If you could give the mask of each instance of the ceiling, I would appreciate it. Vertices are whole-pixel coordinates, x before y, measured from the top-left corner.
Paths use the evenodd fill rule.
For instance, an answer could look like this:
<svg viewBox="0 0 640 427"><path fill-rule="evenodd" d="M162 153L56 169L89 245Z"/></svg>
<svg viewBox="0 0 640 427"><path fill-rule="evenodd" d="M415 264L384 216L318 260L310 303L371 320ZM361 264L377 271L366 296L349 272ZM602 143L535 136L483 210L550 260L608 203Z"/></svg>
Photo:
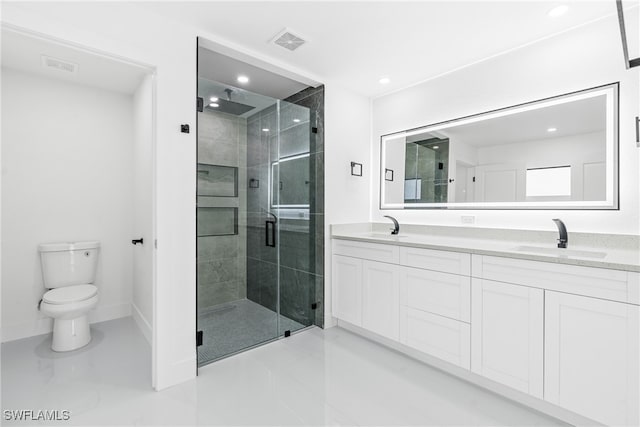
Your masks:
<svg viewBox="0 0 640 427"><path fill-rule="evenodd" d="M149 70L84 50L75 48L33 36L3 28L1 32L1 63L2 67L16 70L45 77L57 79L76 84L85 85L122 93L131 94L135 92L143 77ZM77 65L75 73L43 66L43 55Z"/></svg>
<svg viewBox="0 0 640 427"><path fill-rule="evenodd" d="M294 94L308 87L307 85L277 74L221 54L199 46L198 53L198 76L201 78L234 87L234 91L241 84L244 89L276 99L285 99ZM238 83L237 79L239 72L250 77L250 81L245 84ZM223 93L211 94L221 97Z"/></svg>
<svg viewBox="0 0 640 427"><path fill-rule="evenodd" d="M221 41L227 40L251 52L266 56L329 82L334 82L367 96L374 97L429 79L606 16L615 19L616 8L614 0L562 1L450 1L271 1L143 2L138 5L153 13L194 26L206 34L213 34ZM285 28L306 40L306 44L292 52L270 42ZM553 19L547 13L558 4L566 4L570 7L565 15ZM380 77L387 77L392 81L384 86L379 83Z"/></svg>

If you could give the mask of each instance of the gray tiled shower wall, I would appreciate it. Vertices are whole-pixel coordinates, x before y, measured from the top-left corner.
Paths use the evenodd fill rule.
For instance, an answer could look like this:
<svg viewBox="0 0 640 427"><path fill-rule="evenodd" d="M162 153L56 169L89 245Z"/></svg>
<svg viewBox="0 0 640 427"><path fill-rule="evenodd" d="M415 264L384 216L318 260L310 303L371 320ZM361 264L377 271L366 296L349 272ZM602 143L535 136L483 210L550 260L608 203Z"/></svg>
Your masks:
<svg viewBox="0 0 640 427"><path fill-rule="evenodd" d="M284 101L280 110L280 136L268 134L261 129L276 129L276 108L263 110L247 119L247 183L250 179L259 180L260 188L247 188L247 261L246 268L247 298L272 310L276 310L278 294L278 275L280 282L280 310L281 314L302 324L323 326L324 294L324 86L316 88L308 88ZM308 211L300 218L293 218L286 208L275 209L267 191L269 173L273 161L297 155L305 156L280 167L283 185L296 187L281 190L299 203L303 197L309 206ZM278 245L273 247L266 246L265 221L271 218L269 211L279 213L278 228ZM308 179L293 178L283 175L293 168L294 161L303 169L308 169ZM283 196L279 203L288 203ZM317 309L312 309L312 303L317 303ZM277 202L277 192L273 197Z"/></svg>
<svg viewBox="0 0 640 427"><path fill-rule="evenodd" d="M220 192L221 197L198 195L198 208L218 208L216 209L203 209L198 213L197 262L198 309L203 309L246 297L246 231L242 226L247 205L246 176L247 123L245 118L206 110L198 114L198 163L237 168L237 197L227 190ZM216 188L206 181L206 176L199 174L198 190L200 194L215 194ZM238 226L234 228L229 212L236 208ZM205 166L199 169L209 170L213 173L224 169ZM222 235L200 236L203 234L230 234Z"/></svg>

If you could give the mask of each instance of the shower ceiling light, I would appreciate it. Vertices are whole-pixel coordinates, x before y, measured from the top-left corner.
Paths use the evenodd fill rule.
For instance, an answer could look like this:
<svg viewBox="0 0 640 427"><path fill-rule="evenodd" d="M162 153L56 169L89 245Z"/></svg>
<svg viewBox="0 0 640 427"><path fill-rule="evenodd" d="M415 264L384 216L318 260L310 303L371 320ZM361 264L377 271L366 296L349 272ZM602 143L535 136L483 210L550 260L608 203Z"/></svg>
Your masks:
<svg viewBox="0 0 640 427"><path fill-rule="evenodd" d="M211 97L210 100L210 102L214 103L218 102L219 98L217 97Z"/></svg>
<svg viewBox="0 0 640 427"><path fill-rule="evenodd" d="M262 131L265 132L269 132L269 129L267 128L263 128Z"/></svg>
<svg viewBox="0 0 640 427"><path fill-rule="evenodd" d="M390 83L390 78L387 77L383 77L379 79L379 83L382 84L386 84Z"/></svg>
<svg viewBox="0 0 640 427"><path fill-rule="evenodd" d="M249 82L249 78L246 76L244 75L240 75L237 77L237 81L242 84L245 84Z"/></svg>
<svg viewBox="0 0 640 427"><path fill-rule="evenodd" d="M547 129L547 132L551 132L550 133L558 131L557 130L557 128L553 127L551 127Z"/></svg>
<svg viewBox="0 0 640 427"><path fill-rule="evenodd" d="M212 103L211 104L210 102L209 107L215 108L219 107L219 104L214 102Z"/></svg>
<svg viewBox="0 0 640 427"><path fill-rule="evenodd" d="M300 119L293 119L294 124L295 123L299 123L300 121Z"/></svg>

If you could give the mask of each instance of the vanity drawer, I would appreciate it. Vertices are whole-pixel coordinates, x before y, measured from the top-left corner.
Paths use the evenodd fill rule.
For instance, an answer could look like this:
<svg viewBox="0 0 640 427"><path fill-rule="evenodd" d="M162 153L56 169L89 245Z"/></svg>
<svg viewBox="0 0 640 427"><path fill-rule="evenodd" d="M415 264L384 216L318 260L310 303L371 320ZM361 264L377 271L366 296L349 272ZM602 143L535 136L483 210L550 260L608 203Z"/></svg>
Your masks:
<svg viewBox="0 0 640 427"><path fill-rule="evenodd" d="M471 277L409 267L401 267L400 274L400 304L409 307L451 318L457 320L470 322L470 293Z"/></svg>
<svg viewBox="0 0 640 427"><path fill-rule="evenodd" d="M334 254L383 262L389 263L398 264L399 260L399 250L398 246L345 240L334 239L332 242L332 250Z"/></svg>
<svg viewBox="0 0 640 427"><path fill-rule="evenodd" d="M466 253L453 252L409 247L400 247L400 264L406 266L419 268L455 274L466 275L470 275L471 263L470 258L470 254Z"/></svg>
<svg viewBox="0 0 640 427"><path fill-rule="evenodd" d="M525 260L499 257L474 255L473 277L546 289L555 291L636 304L640 304L639 294L634 283L637 278L634 273L625 271Z"/></svg>
<svg viewBox="0 0 640 427"><path fill-rule="evenodd" d="M415 349L466 369L470 369L470 324L407 307L400 307L400 342Z"/></svg>

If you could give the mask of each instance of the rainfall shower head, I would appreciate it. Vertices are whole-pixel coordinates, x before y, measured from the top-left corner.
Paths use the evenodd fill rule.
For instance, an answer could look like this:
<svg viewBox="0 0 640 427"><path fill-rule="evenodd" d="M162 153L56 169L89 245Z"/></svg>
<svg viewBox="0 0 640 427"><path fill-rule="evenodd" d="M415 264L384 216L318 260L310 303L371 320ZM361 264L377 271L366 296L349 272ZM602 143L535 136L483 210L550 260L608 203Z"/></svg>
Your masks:
<svg viewBox="0 0 640 427"><path fill-rule="evenodd" d="M232 89L227 88L223 90L227 95L227 100L222 99L218 99L217 103L218 107L207 106L208 109L212 111L216 111L239 116L255 108L255 107L240 103L232 101L231 98L233 91Z"/></svg>

